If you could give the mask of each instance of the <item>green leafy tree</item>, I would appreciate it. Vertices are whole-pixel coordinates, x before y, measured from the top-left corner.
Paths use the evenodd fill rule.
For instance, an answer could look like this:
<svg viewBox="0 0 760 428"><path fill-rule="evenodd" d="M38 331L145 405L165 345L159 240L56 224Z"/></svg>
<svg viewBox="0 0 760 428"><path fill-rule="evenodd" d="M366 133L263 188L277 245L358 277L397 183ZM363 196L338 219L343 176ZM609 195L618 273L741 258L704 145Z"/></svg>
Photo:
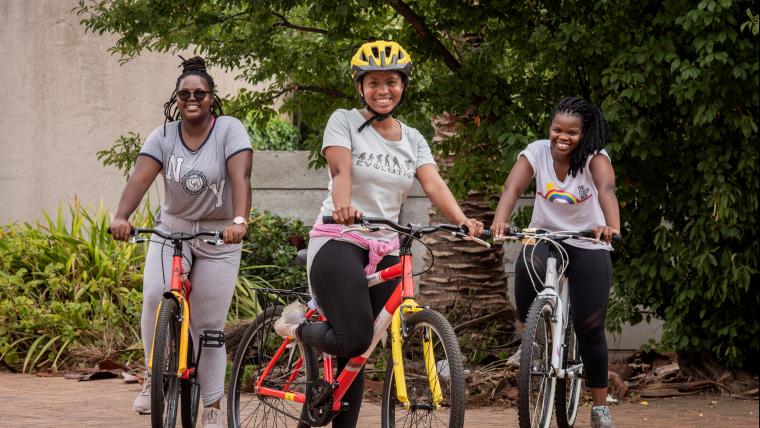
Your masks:
<svg viewBox="0 0 760 428"><path fill-rule="evenodd" d="M113 50L127 60L145 50L174 51L192 47L215 64L240 70L247 82L269 84L261 93L243 92L238 99L262 124L273 114L273 101L282 97L281 112L299 112L308 130L308 143L317 148L321 129L332 109L356 105L355 93L347 76L348 58L366 40L380 38L396 40L407 48L415 60L414 80L401 111L406 121L430 133L429 118L447 112L456 117L458 133L434 146L438 153L454 160L447 168L450 183L460 196L476 188L496 194L520 150L532 139L546 135L549 110L560 97L577 94L601 105L613 128L613 144L608 148L617 171L625 239L617 250L615 295L610 318L616 322L640 320L639 306L649 309L666 321L663 345L685 353L711 355L737 367L757 361L759 323L755 313L760 300L757 288L758 256L757 226L758 190L758 10L754 1L711 0L619 1L526 1L330 0L263 2L248 0L180 1L82 0L78 9L89 31L118 34Z"/></svg>

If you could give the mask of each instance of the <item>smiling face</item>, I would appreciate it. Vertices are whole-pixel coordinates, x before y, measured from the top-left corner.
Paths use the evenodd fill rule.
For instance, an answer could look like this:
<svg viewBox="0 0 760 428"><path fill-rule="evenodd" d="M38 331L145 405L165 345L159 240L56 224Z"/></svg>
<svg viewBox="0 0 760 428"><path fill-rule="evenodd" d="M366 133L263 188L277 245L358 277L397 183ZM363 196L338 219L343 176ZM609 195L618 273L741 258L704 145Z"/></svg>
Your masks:
<svg viewBox="0 0 760 428"><path fill-rule="evenodd" d="M190 98L185 101L177 97L177 106L183 120L199 123L208 119L211 113L211 107L214 101L212 93L207 81L199 75L188 75L181 80L176 92L185 91L204 91L208 92L202 100L197 100L197 92L194 92Z"/></svg>
<svg viewBox="0 0 760 428"><path fill-rule="evenodd" d="M577 147L581 140L583 135L582 130L582 124L581 117L575 114L557 113L552 120L549 131L549 136L552 152L555 157L564 158L569 156Z"/></svg>
<svg viewBox="0 0 760 428"><path fill-rule="evenodd" d="M404 84L399 72L391 71L373 71L365 74L362 80L356 84L357 89L363 96L368 106L377 113L386 114L392 111L400 101L404 88Z"/></svg>

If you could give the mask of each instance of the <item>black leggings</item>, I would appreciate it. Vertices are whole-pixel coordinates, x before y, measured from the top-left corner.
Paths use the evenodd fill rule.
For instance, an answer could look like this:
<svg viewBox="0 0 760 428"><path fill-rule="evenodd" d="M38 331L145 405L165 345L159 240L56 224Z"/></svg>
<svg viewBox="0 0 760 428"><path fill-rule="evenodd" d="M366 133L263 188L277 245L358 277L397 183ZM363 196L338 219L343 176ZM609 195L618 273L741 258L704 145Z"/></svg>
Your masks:
<svg viewBox="0 0 760 428"><path fill-rule="evenodd" d="M368 288L364 267L368 262L368 251L348 242L332 240L321 247L313 260L310 271L311 288L322 312L328 319L328 323L311 323L303 324L298 333L302 341L322 352L326 352L337 357L338 373L345 367L349 359L365 352L371 343L374 327L374 320L398 284L398 278ZM342 400L349 403L348 409L333 420L332 424L333 428L356 427L364 389L364 370L362 369ZM386 256L378 265L378 270L391 266L399 262L399 258L395 256Z"/></svg>
<svg viewBox="0 0 760 428"><path fill-rule="evenodd" d="M572 320L578 340L580 354L584 364L588 387L608 387L608 351L605 330L605 321L611 285L612 265L609 251L583 249L569 245L563 244L568 253L570 262L566 272L569 282L569 293ZM527 267L521 249L515 268L516 273L515 284L515 297L519 319L524 322L527 317L530 306L536 295L529 276L533 271ZM533 277L538 291L542 289L540 283L545 279L545 270L548 253L547 244L539 244L534 253L534 266L539 278ZM525 257L530 257L533 246L526 246Z"/></svg>

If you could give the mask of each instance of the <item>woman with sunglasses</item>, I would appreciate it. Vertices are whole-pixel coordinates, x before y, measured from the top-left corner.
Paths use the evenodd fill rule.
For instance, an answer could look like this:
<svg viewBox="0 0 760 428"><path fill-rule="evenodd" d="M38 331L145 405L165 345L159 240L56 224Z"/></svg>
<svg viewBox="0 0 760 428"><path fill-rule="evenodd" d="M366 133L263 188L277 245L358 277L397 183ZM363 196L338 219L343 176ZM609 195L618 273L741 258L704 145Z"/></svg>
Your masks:
<svg viewBox="0 0 760 428"><path fill-rule="evenodd" d="M194 57L182 62L183 73L177 79L174 92L165 106L165 123L150 134L140 152L122 195L110 228L114 239L126 240L133 226L128 220L159 173L164 177L164 196L154 228L167 232L196 232L200 230L223 230L224 245L212 246L198 240L184 247L186 270L194 287L189 299L193 312L191 327L193 342L197 344L199 333L205 330L223 330L238 274L243 238L251 205L250 182L252 151L250 140L242 123L237 119L223 115L220 100L214 91L215 86L202 58ZM152 238L145 261L141 333L147 363L149 358L157 307L169 285L173 251L171 245L165 245L160 238ZM204 411L202 417L204 427L226 427L225 406L220 402L223 396L226 355L226 348L204 348L198 370ZM144 414L150 413L150 376L147 372L142 390L133 403L134 410Z"/></svg>

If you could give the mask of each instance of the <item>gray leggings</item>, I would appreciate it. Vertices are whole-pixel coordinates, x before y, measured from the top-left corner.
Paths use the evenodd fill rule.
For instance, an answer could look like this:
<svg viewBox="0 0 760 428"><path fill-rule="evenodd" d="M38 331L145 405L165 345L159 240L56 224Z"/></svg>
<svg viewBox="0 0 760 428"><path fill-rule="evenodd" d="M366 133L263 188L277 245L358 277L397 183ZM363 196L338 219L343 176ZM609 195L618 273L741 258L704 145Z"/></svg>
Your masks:
<svg viewBox="0 0 760 428"><path fill-rule="evenodd" d="M216 247L197 240L186 242L184 246L183 272L190 272L189 277L192 286L190 295L191 319L191 333L196 352L199 347L199 334L205 330L223 330L238 275L241 253L241 245L232 245L228 244ZM163 239L152 236L145 263L141 325L142 340L145 345L145 359L149 362L150 346L152 342L157 309L165 291L170 290L170 284L173 249L170 242L162 245ZM206 406L219 400L223 396L226 359L226 348L204 348L198 369L202 401ZM162 272L162 247L163 245L163 275ZM191 270L188 259L192 262Z"/></svg>

